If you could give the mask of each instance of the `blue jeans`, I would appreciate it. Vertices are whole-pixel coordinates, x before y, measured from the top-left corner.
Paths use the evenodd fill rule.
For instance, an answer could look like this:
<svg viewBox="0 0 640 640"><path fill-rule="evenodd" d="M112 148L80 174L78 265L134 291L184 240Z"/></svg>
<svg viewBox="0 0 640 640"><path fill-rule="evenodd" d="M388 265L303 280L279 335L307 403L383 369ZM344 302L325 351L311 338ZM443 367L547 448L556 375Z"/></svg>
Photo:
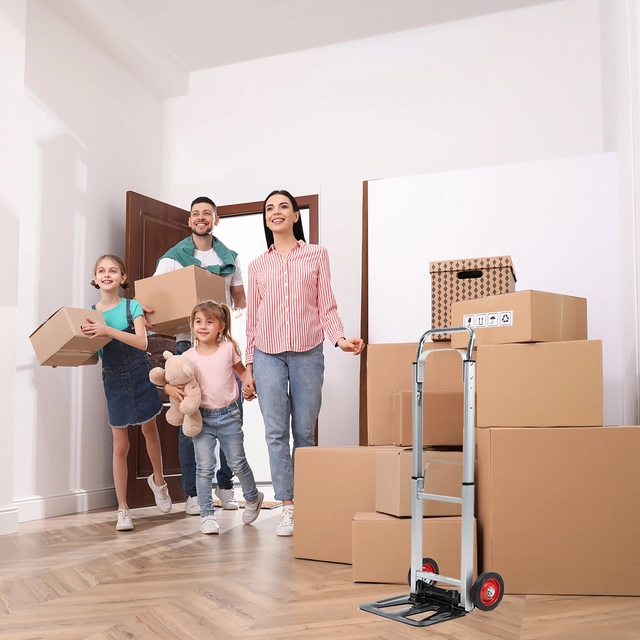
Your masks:
<svg viewBox="0 0 640 640"><path fill-rule="evenodd" d="M196 463L192 438L185 436L180 425L178 440L179 451L179 456L182 472L182 485L185 493L185 497L192 497L197 495L196 480ZM230 468L222 450L220 454L219 468L217 474L217 483L219 488L224 489L233 489L233 473ZM175 351L178 356L183 353L191 347L191 343L187 341L177 341L175 345ZM236 375L239 388L240 410L242 420L242 414L241 391L242 383Z"/></svg>
<svg viewBox="0 0 640 640"><path fill-rule="evenodd" d="M289 435L293 434L293 452L298 447L313 446L315 426L320 411L324 373L324 359L322 344L306 352L286 352L278 354L267 354L256 348L254 355L254 374L260 409L264 420L272 481L276 500L293 500L294 463Z"/></svg>
<svg viewBox="0 0 640 640"><path fill-rule="evenodd" d="M195 452L196 466L196 480L198 500L200 507L200 512L203 517L214 513L212 493L212 482L216 465L215 449L218 439L222 450L226 454L228 462L241 483L244 498L247 502L257 500L258 492L252 471L247 461L243 445L244 437L238 404L234 403L226 407L219 409L200 409L203 419L203 428L199 435L192 438Z"/></svg>

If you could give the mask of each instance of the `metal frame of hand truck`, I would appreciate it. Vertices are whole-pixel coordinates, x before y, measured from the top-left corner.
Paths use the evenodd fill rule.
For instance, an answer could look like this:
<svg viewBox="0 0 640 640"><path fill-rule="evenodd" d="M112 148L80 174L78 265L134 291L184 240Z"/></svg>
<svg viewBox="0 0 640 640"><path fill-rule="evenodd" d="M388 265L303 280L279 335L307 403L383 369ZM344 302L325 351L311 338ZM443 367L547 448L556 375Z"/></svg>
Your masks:
<svg viewBox="0 0 640 640"><path fill-rule="evenodd" d="M475 361L472 356L475 342L474 330L468 327L451 327L440 329L432 329L423 334L420 340L413 369L412 436L412 488L411 545L410 594L393 597L361 605L361 610L379 615L415 626L426 626L463 616L472 611L474 607L472 595L474 546L474 495ZM461 497L437 495L424 493L424 478L422 464L423 430L422 393L426 358L437 350L423 351L424 342L434 334L465 332L470 334L467 349L451 349L461 354L463 360L464 402L463 438L463 476ZM422 501L426 499L458 503L462 505L461 562L461 576L459 580L437 574L437 563L425 564L423 558L423 510ZM459 587L459 591L454 589L448 590L435 586L436 581ZM502 579L496 574L500 581L499 587L503 589Z"/></svg>

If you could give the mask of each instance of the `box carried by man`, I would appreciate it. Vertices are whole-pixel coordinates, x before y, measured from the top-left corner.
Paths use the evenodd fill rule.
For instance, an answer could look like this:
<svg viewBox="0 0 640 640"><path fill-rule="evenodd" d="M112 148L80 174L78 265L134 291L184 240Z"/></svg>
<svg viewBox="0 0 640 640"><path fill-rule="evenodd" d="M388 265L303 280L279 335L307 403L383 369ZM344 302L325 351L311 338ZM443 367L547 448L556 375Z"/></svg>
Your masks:
<svg viewBox="0 0 640 640"><path fill-rule="evenodd" d="M189 266L184 268L135 281L135 297L142 305L154 310L148 317L155 332L168 335L174 335L189 331L189 321L191 312L194 306L205 299L223 303L227 302L224 278L197 266Z"/></svg>

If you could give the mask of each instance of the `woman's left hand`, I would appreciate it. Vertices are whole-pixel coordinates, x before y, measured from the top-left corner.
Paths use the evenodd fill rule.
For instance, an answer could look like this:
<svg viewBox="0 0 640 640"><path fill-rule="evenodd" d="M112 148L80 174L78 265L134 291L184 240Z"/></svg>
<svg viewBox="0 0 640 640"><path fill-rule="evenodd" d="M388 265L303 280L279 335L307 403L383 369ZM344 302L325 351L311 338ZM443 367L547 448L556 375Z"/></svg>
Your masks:
<svg viewBox="0 0 640 640"><path fill-rule="evenodd" d="M90 324L80 326L82 331L86 335L91 339L95 337L110 337L109 332L109 327L105 324L100 323L95 321L90 318L87 318L87 322Z"/></svg>
<svg viewBox="0 0 640 640"><path fill-rule="evenodd" d="M352 353L355 355L361 354L365 346L365 342L360 338L353 338L349 339L341 338L338 341L337 346L343 351Z"/></svg>

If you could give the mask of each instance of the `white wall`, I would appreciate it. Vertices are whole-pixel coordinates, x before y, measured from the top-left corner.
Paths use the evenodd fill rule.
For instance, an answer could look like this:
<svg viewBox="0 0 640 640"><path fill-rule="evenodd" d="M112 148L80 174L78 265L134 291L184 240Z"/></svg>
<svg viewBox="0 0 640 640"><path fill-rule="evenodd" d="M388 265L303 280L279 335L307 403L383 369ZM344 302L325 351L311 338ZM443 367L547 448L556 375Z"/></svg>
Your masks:
<svg viewBox="0 0 640 640"><path fill-rule="evenodd" d="M89 283L96 258L110 251L124 256L126 190L159 194L161 123L161 100L36 0L28 0L21 174L24 185L19 211L20 221L18 296L19 329L17 335L14 497L21 521L115 503L111 465L112 448L99 367L80 369L38 367L27 335L61 305L87 307L99 298Z"/></svg>
<svg viewBox="0 0 640 640"><path fill-rule="evenodd" d="M283 187L297 194L320 193L320 240L330 251L334 288L347 333L358 334L360 323L360 279L362 182L366 180L602 152L603 148L599 4L597 0L568 0L556 3L200 72L192 75L189 95L164 102L162 198L174 204L188 202L194 193L205 192L222 204L263 199L270 190ZM355 444L358 439L358 360L327 347L327 371L320 429L320 444ZM394 246L378 258L402 272L402 247ZM402 209L388 211L388 225L402 224ZM390 324L404 303L390 295Z"/></svg>
<svg viewBox="0 0 640 640"><path fill-rule="evenodd" d="M20 225L20 162L25 40L26 20L26 0L0 0L0 104L0 121L2 125L2 141L0 148L0 223L2 230L0 237L2 278L0 288L0 325L6 350L0 361L0 386L4 391L5 399L0 427L0 535L17 530L18 516L13 499L13 455L15 408L14 396L16 365L15 351L12 347L16 338L16 313L18 292L16 272L18 261L17 239Z"/></svg>

